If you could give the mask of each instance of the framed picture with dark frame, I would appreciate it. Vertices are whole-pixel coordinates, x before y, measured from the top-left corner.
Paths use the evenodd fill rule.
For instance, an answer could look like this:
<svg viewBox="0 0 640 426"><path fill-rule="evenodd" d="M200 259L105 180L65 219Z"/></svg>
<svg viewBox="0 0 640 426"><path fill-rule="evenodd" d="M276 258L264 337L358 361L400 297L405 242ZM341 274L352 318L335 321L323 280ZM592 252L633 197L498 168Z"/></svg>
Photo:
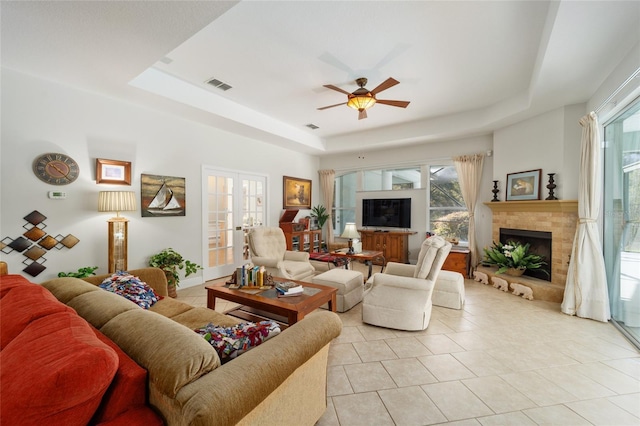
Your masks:
<svg viewBox="0 0 640 426"><path fill-rule="evenodd" d="M286 176L283 176L283 209L296 208L302 208L311 209L311 194L312 184L311 180L304 179Z"/></svg>
<svg viewBox="0 0 640 426"><path fill-rule="evenodd" d="M540 189L541 169L527 171L507 174L506 201L539 200L541 188Z"/></svg>
<svg viewBox="0 0 640 426"><path fill-rule="evenodd" d="M131 162L103 159L96 159L96 184L103 184L131 185Z"/></svg>

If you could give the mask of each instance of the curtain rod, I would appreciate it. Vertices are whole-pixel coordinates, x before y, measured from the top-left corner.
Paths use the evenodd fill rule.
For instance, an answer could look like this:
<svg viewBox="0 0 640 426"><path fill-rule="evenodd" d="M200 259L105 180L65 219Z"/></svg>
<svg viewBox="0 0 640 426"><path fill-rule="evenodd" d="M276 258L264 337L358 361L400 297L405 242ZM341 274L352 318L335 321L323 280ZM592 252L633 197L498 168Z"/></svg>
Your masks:
<svg viewBox="0 0 640 426"><path fill-rule="evenodd" d="M625 87L632 80L639 74L640 74L640 68L637 68L631 75L631 76L626 79L608 98L597 108L596 107L595 113L597 114Z"/></svg>

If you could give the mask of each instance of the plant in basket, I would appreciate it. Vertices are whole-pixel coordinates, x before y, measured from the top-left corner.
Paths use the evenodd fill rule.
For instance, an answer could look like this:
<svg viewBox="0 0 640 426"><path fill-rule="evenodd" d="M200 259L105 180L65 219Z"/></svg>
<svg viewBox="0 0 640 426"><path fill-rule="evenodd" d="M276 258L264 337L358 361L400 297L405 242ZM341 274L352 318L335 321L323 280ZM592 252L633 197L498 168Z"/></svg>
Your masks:
<svg viewBox="0 0 640 426"><path fill-rule="evenodd" d="M530 244L523 244L513 241L508 241L507 244L498 243L494 242L491 248L484 248L484 255L483 264L498 266L497 274L507 273L509 275L522 275L527 269L534 270L541 269L546 263L543 257L530 252ZM542 269L547 275L548 272Z"/></svg>
<svg viewBox="0 0 640 426"><path fill-rule="evenodd" d="M169 293L170 297L177 297L176 288L179 284L180 279L179 270L184 270L185 277L197 272L198 269L203 269L200 265L185 259L171 248L167 248L156 254L150 257L149 266L159 268L163 270L167 278Z"/></svg>

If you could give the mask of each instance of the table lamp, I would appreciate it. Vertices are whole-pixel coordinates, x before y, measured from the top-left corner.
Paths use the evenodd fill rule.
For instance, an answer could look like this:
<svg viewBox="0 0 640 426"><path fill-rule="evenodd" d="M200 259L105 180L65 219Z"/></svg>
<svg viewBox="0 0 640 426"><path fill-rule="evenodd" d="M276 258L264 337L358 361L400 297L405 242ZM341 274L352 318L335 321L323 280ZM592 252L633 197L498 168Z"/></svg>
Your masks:
<svg viewBox="0 0 640 426"><path fill-rule="evenodd" d="M129 220L119 215L121 211L136 211L136 203L135 192L131 191L99 191L98 212L116 212L116 216L108 220L108 273L127 270L128 224Z"/></svg>
<svg viewBox="0 0 640 426"><path fill-rule="evenodd" d="M341 238L348 238L348 245L349 249L348 254L354 254L353 245L353 238L361 238L357 230L355 223L346 223L343 233L341 234Z"/></svg>

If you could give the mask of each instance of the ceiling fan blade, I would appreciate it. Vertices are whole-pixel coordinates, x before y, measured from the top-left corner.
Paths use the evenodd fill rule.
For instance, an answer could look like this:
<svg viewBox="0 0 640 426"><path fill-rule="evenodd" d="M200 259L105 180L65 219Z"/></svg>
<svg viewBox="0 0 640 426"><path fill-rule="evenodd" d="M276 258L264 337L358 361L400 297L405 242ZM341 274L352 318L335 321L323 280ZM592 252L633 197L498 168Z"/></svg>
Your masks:
<svg viewBox="0 0 640 426"><path fill-rule="evenodd" d="M324 85L322 86L339 92L347 95L351 95L352 94L336 86L332 85Z"/></svg>
<svg viewBox="0 0 640 426"><path fill-rule="evenodd" d="M367 114L365 109L361 109L363 110L359 110L358 120L364 119L367 118Z"/></svg>
<svg viewBox="0 0 640 426"><path fill-rule="evenodd" d="M392 106L405 108L409 105L410 101L406 101L388 100L382 100L378 99L375 103L388 105Z"/></svg>
<svg viewBox="0 0 640 426"><path fill-rule="evenodd" d="M346 105L348 103L346 102L342 103L341 103L333 105L317 108L317 110L323 110L334 107L342 105Z"/></svg>
<svg viewBox="0 0 640 426"><path fill-rule="evenodd" d="M396 85L400 82L390 77L371 91L372 94L374 95L378 93Z"/></svg>

